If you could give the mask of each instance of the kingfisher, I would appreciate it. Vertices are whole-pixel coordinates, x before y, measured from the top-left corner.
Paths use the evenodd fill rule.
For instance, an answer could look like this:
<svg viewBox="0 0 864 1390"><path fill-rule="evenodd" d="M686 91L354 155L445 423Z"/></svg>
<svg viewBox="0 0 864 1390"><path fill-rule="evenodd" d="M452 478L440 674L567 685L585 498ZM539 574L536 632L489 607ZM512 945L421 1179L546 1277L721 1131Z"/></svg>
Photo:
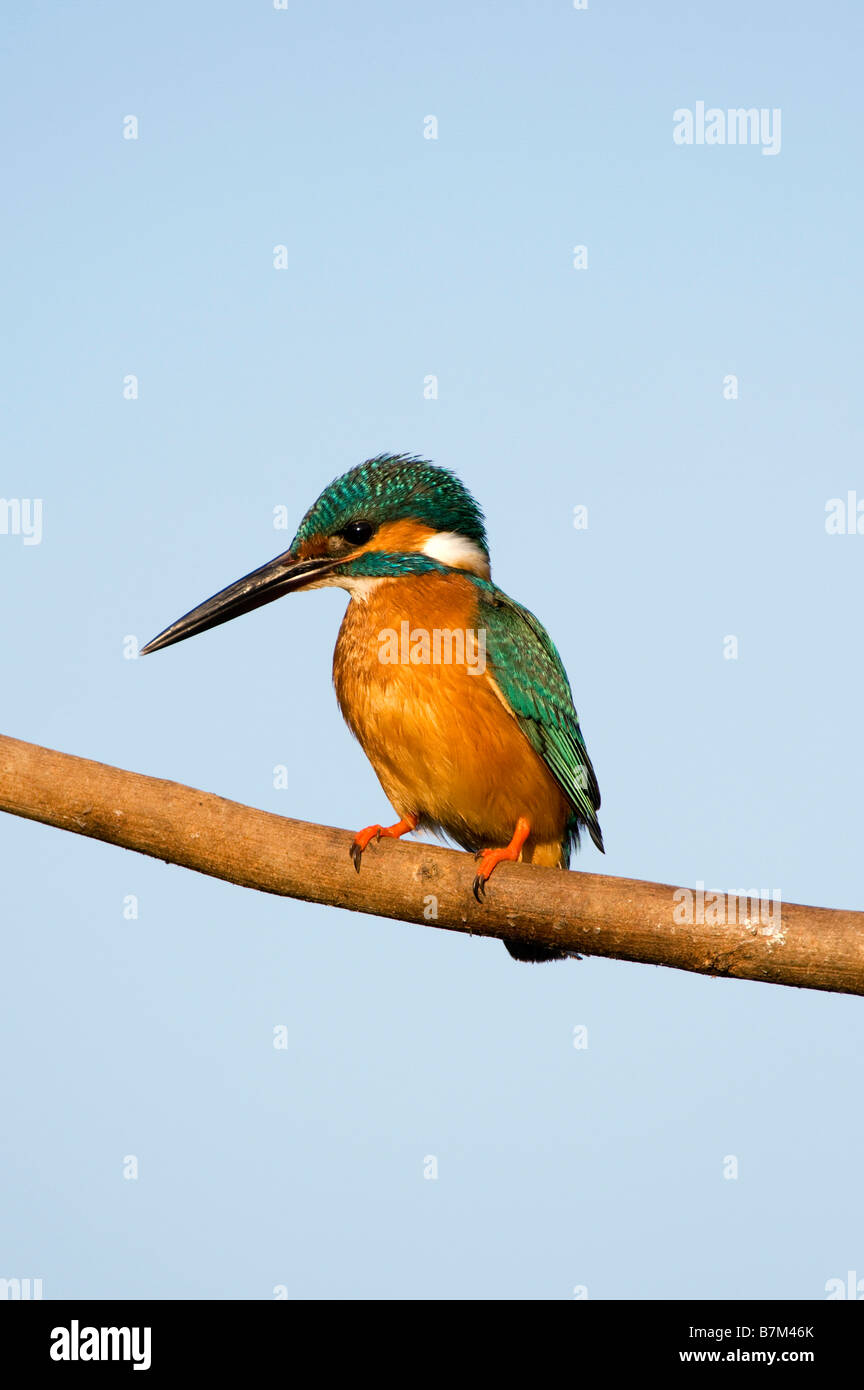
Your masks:
<svg viewBox="0 0 864 1390"><path fill-rule="evenodd" d="M560 655L539 619L493 584L484 515L474 497L451 470L416 456L381 454L356 466L332 482L307 511L288 550L222 590L174 622L141 649L143 655L182 641L293 592L335 586L346 589L349 600L334 652L333 681L342 715L366 754L398 819L391 825L372 824L357 832L348 849L356 871L370 843L424 829L444 835L476 856L473 895L482 905L491 874L502 861L518 861L566 869L585 829L599 851L605 849L597 816L600 794ZM504 939L511 957L531 963L566 958L569 952Z"/></svg>

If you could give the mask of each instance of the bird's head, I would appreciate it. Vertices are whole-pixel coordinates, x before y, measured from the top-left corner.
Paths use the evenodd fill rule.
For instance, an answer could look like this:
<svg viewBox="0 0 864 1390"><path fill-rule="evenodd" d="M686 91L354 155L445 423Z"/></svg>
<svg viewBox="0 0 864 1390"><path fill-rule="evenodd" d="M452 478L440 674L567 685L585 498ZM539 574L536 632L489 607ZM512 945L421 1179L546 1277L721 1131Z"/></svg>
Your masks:
<svg viewBox="0 0 864 1390"><path fill-rule="evenodd" d="M224 589L173 623L142 649L144 655L218 625L293 591L338 585L362 600L371 584L446 566L489 578L490 563L482 511L470 493L450 470L407 455L382 455L362 463L331 483L307 512L288 551Z"/></svg>

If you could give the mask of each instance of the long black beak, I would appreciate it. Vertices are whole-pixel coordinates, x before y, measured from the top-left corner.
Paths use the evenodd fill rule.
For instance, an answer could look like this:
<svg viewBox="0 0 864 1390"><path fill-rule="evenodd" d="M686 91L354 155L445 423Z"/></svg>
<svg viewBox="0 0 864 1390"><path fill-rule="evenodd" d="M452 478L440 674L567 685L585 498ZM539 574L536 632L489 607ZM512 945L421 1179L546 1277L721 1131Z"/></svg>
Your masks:
<svg viewBox="0 0 864 1390"><path fill-rule="evenodd" d="M289 550L227 587L180 618L140 649L143 655L184 640L253 610L287 594L303 588L330 573L339 562L329 557L301 560Z"/></svg>

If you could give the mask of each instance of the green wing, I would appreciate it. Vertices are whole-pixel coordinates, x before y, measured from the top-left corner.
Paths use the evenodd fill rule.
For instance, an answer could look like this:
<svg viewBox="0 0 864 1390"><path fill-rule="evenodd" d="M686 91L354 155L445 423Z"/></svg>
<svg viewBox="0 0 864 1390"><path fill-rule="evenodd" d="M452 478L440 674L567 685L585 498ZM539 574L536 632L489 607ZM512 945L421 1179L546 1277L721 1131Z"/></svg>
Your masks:
<svg viewBox="0 0 864 1390"><path fill-rule="evenodd" d="M486 630L486 662L490 672L528 740L546 764L573 809L574 817L569 829L577 842L579 824L585 824L596 847L603 851L602 835L596 814L602 801L597 781L581 732L568 679L555 645L538 619L485 580L474 580L478 593L478 627Z"/></svg>

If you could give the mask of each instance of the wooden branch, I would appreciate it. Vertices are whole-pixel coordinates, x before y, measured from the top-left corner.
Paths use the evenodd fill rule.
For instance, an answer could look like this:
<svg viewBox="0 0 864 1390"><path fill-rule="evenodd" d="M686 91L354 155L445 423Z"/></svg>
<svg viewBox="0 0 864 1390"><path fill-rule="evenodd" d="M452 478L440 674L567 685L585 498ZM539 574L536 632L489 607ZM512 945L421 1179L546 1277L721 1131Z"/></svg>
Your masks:
<svg viewBox="0 0 864 1390"><path fill-rule="evenodd" d="M496 871L482 908L472 898L473 859L462 853L423 844L387 841L369 846L358 876L349 858L350 832L291 820L168 781L145 776L0 736L0 810L110 843L240 885L271 893L440 928L552 946L577 953L673 967L695 972L855 994L864 994L864 912L770 903L723 898L721 921L713 921L710 896L661 884L503 863Z"/></svg>

